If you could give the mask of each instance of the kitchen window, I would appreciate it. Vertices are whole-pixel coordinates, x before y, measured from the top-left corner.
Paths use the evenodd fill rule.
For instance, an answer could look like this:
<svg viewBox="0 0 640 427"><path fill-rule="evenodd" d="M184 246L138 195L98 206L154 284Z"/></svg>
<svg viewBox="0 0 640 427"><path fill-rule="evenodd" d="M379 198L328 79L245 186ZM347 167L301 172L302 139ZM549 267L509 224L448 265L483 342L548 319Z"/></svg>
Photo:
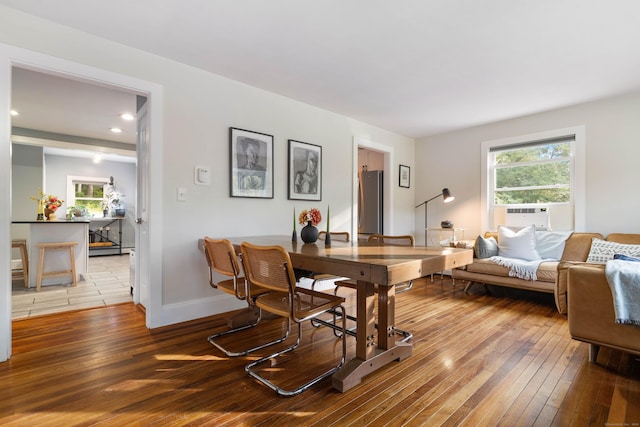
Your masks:
<svg viewBox="0 0 640 427"><path fill-rule="evenodd" d="M69 176L67 182L67 207L72 207L85 208L89 217L103 217L104 185L109 183L109 178L95 177L85 177Z"/></svg>

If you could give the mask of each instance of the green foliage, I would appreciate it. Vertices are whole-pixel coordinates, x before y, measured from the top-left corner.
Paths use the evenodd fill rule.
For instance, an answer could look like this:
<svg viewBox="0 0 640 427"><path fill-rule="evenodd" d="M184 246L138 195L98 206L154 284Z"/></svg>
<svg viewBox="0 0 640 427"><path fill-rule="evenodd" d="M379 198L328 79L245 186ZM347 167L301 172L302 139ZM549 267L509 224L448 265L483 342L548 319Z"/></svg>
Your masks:
<svg viewBox="0 0 640 427"><path fill-rule="evenodd" d="M75 183L75 198L88 198L103 199L103 183Z"/></svg>
<svg viewBox="0 0 640 427"><path fill-rule="evenodd" d="M561 203L570 201L571 167L571 142L558 142L539 146L535 146L504 151L496 153L495 190L495 204L502 204Z"/></svg>
<svg viewBox="0 0 640 427"><path fill-rule="evenodd" d="M496 153L496 165L503 165L516 163L533 162L563 158L569 158L571 154L571 142L559 142L549 144L502 151Z"/></svg>

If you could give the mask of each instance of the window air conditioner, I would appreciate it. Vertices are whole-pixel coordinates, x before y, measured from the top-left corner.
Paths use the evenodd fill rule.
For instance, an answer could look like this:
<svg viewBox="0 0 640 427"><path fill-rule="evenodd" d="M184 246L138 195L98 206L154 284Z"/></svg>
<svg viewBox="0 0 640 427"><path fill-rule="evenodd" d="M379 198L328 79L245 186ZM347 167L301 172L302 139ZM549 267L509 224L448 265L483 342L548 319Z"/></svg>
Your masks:
<svg viewBox="0 0 640 427"><path fill-rule="evenodd" d="M539 207L535 208L506 208L505 224L506 226L515 227L525 227L534 224L537 229L549 229L550 225L549 222L549 208L545 207Z"/></svg>

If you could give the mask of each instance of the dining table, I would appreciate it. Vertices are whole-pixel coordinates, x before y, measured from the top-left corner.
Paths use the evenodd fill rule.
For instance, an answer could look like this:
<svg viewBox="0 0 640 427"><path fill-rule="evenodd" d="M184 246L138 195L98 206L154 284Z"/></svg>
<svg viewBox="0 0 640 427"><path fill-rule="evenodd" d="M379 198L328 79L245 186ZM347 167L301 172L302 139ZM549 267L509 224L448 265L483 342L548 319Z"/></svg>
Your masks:
<svg viewBox="0 0 640 427"><path fill-rule="evenodd" d="M401 361L412 354L412 342L404 342L395 335L395 285L454 268L470 264L473 259L473 250L449 247L405 246L373 243L364 241L332 242L330 246L325 246L325 242L303 243L292 241L291 236L270 235L266 236L251 236L227 238L239 253L241 243L246 242L256 245L275 245L283 247L289 254L294 268L349 278L356 282L356 352L354 357L343 365L332 377L332 385L337 391L344 392L359 384L365 376L396 360ZM377 314L375 310L376 294L378 303Z"/></svg>

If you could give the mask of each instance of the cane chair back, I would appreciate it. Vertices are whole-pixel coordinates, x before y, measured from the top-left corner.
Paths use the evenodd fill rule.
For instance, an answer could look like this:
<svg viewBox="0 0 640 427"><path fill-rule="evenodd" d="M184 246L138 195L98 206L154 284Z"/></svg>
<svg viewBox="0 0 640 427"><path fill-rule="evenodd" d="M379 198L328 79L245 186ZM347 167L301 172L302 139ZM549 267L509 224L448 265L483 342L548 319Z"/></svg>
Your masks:
<svg viewBox="0 0 640 427"><path fill-rule="evenodd" d="M246 287L244 282L244 278L240 276L240 268L234 248L228 240L222 239L215 239L208 237L204 237L205 251L205 255L209 268L209 283L211 287L219 289L229 294L234 295L239 299L246 299ZM214 272L221 274L230 278L216 282Z"/></svg>
<svg viewBox="0 0 640 427"><path fill-rule="evenodd" d="M368 237L368 242L373 243L377 243L383 245L415 246L415 238L411 235L388 235L374 234Z"/></svg>
<svg viewBox="0 0 640 427"><path fill-rule="evenodd" d="M329 232L332 241L340 241L349 242L350 240L350 233L348 232L341 232L331 231ZM323 242L326 238L327 232L325 231L320 231L319 234L319 240L323 240Z"/></svg>

